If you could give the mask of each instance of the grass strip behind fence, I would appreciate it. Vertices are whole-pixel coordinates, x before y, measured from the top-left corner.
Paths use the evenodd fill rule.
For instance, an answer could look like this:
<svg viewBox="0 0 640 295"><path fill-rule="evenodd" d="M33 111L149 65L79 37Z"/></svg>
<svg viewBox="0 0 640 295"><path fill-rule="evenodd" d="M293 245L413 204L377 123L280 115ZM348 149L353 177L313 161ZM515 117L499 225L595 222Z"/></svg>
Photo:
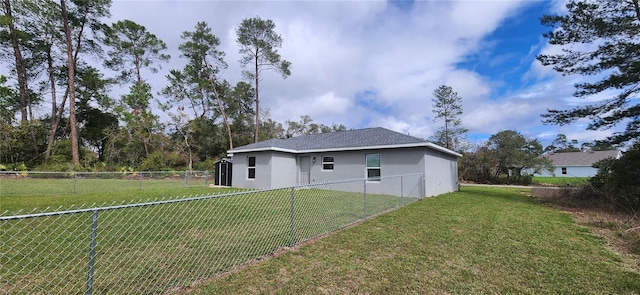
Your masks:
<svg viewBox="0 0 640 295"><path fill-rule="evenodd" d="M7 215L13 214L19 211L23 213L30 212L36 209L50 211L54 210L58 208L85 207L96 204L123 203L133 203L155 199L170 198L181 196L219 194L238 191L240 189L228 188L192 187L185 187L177 185L171 186L146 186L141 189L136 186L128 186L122 183L127 181L117 180L102 180L96 179L89 182L85 191L76 193L60 192L55 190L56 185L61 185L55 180L46 180L46 186L50 189L49 193L29 195L0 195L0 214L8 210ZM41 183L35 182L28 185L38 185ZM113 187L117 188L112 191Z"/></svg>
<svg viewBox="0 0 640 295"><path fill-rule="evenodd" d="M640 274L624 268L619 257L604 248L604 241L592 235L587 228L575 224L570 216L537 204L527 194L527 190L497 188L463 187L462 191L423 200L261 263L211 281L191 291L195 294L247 294L251 293L288 294L543 294L640 294Z"/></svg>
<svg viewBox="0 0 640 295"><path fill-rule="evenodd" d="M587 184L589 181L589 177L555 177L535 176L532 180L533 184L543 185L556 186L579 186Z"/></svg>

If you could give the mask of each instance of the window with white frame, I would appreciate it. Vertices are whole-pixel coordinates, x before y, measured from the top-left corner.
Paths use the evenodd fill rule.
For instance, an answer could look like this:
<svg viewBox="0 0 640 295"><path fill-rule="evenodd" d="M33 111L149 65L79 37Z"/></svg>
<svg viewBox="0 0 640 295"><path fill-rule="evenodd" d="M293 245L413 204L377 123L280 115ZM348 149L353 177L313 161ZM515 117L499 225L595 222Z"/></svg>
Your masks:
<svg viewBox="0 0 640 295"><path fill-rule="evenodd" d="M247 159L247 165L248 173L247 175L248 179L255 179L256 170L256 157L252 156L248 156Z"/></svg>
<svg viewBox="0 0 640 295"><path fill-rule="evenodd" d="M322 170L327 171L332 171L334 168L334 157L330 156L323 156L322 159Z"/></svg>
<svg viewBox="0 0 640 295"><path fill-rule="evenodd" d="M381 173L381 167L380 154L366 154L366 164L367 180L370 181L380 181Z"/></svg>

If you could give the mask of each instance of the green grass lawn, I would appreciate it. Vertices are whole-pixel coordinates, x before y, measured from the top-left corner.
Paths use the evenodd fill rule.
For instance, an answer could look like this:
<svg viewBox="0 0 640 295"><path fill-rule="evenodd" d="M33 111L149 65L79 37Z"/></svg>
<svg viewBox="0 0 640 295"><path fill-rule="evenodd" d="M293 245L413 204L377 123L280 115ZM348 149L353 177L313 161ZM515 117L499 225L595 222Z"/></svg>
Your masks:
<svg viewBox="0 0 640 295"><path fill-rule="evenodd" d="M579 186L588 183L589 179L588 177L551 177L535 176L532 181L533 184L547 185L564 186L568 184L572 186Z"/></svg>
<svg viewBox="0 0 640 295"><path fill-rule="evenodd" d="M99 211L94 215L90 212L11 220L0 220L0 289L9 293L85 293L92 219L97 223L96 252L93 291L97 294L148 294L165 293L228 271L250 259L257 259L294 243L298 243L356 222L363 218L365 201L367 216L373 216L416 199L369 194L365 200L361 194L336 191L318 188L309 189L258 191L230 196L112 210ZM144 199L160 191L165 195L179 192L183 195L199 190L214 191L204 188L184 188L180 189L144 190L133 189L126 192L36 196L0 198L0 204L12 212L27 211L34 207L54 206L92 208L83 204L88 202L131 203L132 194Z"/></svg>
<svg viewBox="0 0 640 295"><path fill-rule="evenodd" d="M463 187L461 192L426 199L337 233L274 258L213 280L192 290L196 294L253 294L258 293L281 294L531 294L640 294L640 274L624 268L620 257L605 249L603 240L592 235L588 229L573 222L570 216L540 205L525 194L527 190L475 187Z"/></svg>
<svg viewBox="0 0 640 295"><path fill-rule="evenodd" d="M202 186L184 187L184 180L151 179L142 181L136 180L110 179L77 179L75 194L73 191L74 183L73 179L44 179L34 178L32 179L0 179L0 215L5 211L15 212L19 210L29 212L36 208L43 210L47 208L89 206L93 204L131 202L168 197L225 193L239 190L228 188L213 188Z"/></svg>
<svg viewBox="0 0 640 295"><path fill-rule="evenodd" d="M347 293L392 294L404 293L427 294L640 294L640 274L622 267L621 258L604 248L604 241L590 234L589 229L575 224L570 216L540 205L524 194L527 190L463 186L461 192L425 199L292 250L281 255L221 276L250 260L261 261L262 257L293 243L298 243L359 221L364 215L363 195L318 188L294 190L294 211L291 211L292 191L288 189L193 201L98 212L94 294L171 293L193 285L195 294L283 293L288 294ZM92 215L85 213L0 222L0 293L83 293L86 287L88 254ZM131 203L131 199L147 199L162 196L180 196L221 192L208 188L179 188L132 189L113 192L96 192L34 196L0 196L0 210L29 211L35 207L88 207L81 204L99 203ZM367 195L367 217L416 200L382 195Z"/></svg>

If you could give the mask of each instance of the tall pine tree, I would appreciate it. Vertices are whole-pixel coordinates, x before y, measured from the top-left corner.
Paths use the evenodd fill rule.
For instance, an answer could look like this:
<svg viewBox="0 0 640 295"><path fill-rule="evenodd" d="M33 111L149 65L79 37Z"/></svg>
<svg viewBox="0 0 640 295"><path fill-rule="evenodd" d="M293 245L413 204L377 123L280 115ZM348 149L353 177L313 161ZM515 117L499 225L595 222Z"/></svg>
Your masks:
<svg viewBox="0 0 640 295"><path fill-rule="evenodd" d="M431 101L434 103L432 111L435 114L434 121L443 120L444 126L437 130L432 138L433 141L449 149L460 151L466 142L465 134L468 130L462 126L462 123L460 117L463 113L462 104L462 98L450 86L442 85L433 92L434 97Z"/></svg>
<svg viewBox="0 0 640 295"><path fill-rule="evenodd" d="M607 99L565 110L548 110L548 114L543 114L544 122L561 125L570 124L581 118L587 118L591 120L587 130L600 130L610 128L622 123L626 125L626 129L608 138L609 142L614 144L632 141L640 136L640 104L637 99L640 92L640 9L639 0L613 1L573 1L567 4L568 13L561 15L546 15L541 19L542 24L549 26L553 29L545 34L550 45L562 46L561 52L556 54L543 54L536 57L543 65L550 66L563 75L594 76L597 81L577 83L574 97L585 98L600 94L609 95Z"/></svg>

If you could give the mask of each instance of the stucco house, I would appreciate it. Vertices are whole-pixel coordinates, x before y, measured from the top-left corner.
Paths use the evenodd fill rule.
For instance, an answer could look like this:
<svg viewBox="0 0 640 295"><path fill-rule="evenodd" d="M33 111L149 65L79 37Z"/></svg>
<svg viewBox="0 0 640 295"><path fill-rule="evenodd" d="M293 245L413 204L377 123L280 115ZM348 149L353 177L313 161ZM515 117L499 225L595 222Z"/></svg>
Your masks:
<svg viewBox="0 0 640 295"><path fill-rule="evenodd" d="M420 174L420 196L430 196L455 191L458 187L457 160L460 154L442 147L415 137L396 132L383 128L368 128L338 132L305 135L284 139L272 139L231 149L228 153L233 162L232 182L234 187L249 188L269 188L355 179L367 179L368 191L384 192L390 184L383 181L386 176L410 174Z"/></svg>
<svg viewBox="0 0 640 295"><path fill-rule="evenodd" d="M545 156L551 160L555 168L552 174L545 170L538 175L542 176L569 177L592 177L597 173L597 169L593 167L595 163L606 158L613 158L617 159L621 157L622 153L618 150L609 150L605 151L572 152L560 153L555 153Z"/></svg>

